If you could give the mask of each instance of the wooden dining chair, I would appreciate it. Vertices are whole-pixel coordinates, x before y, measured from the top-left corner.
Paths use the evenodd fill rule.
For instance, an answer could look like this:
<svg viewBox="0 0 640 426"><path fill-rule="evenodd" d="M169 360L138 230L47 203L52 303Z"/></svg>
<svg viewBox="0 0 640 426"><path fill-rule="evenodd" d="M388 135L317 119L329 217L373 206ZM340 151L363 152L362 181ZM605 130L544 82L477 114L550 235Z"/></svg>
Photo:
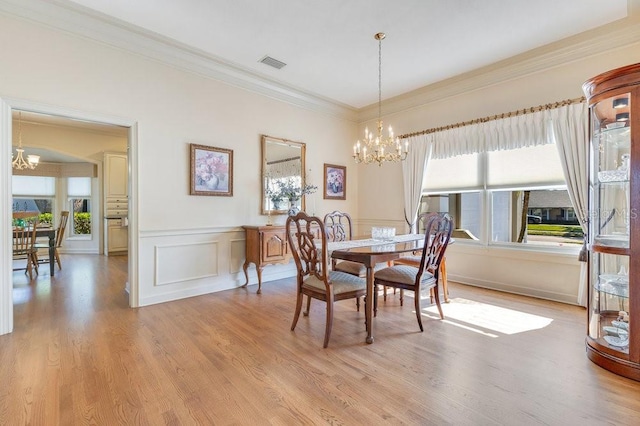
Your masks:
<svg viewBox="0 0 640 426"><path fill-rule="evenodd" d="M419 267L421 260L421 249L408 255L403 256L393 261L393 264L398 265L407 265L417 267ZM446 304L449 300L449 296L446 269L446 257L443 258L440 264L440 279L442 286L442 291ZM416 223L418 233L425 230L427 226L428 219L432 213L425 212L418 215ZM403 306L404 296L403 290L400 290L400 305ZM430 295L432 304L434 299L433 289L431 289Z"/></svg>
<svg viewBox="0 0 640 426"><path fill-rule="evenodd" d="M59 269L61 269L61 263L59 254L58 250L61 246L64 239L64 235L68 221L69 215L69 211L62 211L58 225L56 229L55 243L54 250L54 260L50 259L47 254L47 258L39 259L38 256L37 251L46 249L48 254L48 251L49 247L48 243L36 243L35 245L36 251L35 256L37 263L48 263L55 260L57 264Z"/></svg>
<svg viewBox="0 0 640 426"><path fill-rule="evenodd" d="M441 216L437 213L431 213L425 219L425 238L419 267L397 264L376 272L374 276L374 285L384 285L414 292L415 308L417 320L421 331L423 331L421 305L421 295L423 290L433 289L435 301L441 318L444 319L438 292L440 275L440 265L450 240L453 227L453 219L448 215Z"/></svg>
<svg viewBox="0 0 640 426"><path fill-rule="evenodd" d="M325 215L323 220L328 241L334 242L347 241L352 240L352 221L351 217L348 213L335 210ZM361 277L366 277L366 267L361 263L346 260L340 261L333 259L331 260L332 269ZM374 271L391 265L382 262L374 267ZM356 299L357 310L359 311L360 307L360 299ZM384 300L386 300L386 287L384 293ZM307 313L310 307L307 306Z"/></svg>
<svg viewBox="0 0 640 426"><path fill-rule="evenodd" d="M31 281L33 278L33 269L38 275L38 266L37 259L35 255L36 250L34 244L36 236L36 230L37 220L28 226L17 227L13 229L13 261L26 259L26 264L25 268L14 268L14 270L20 270L24 269Z"/></svg>
<svg viewBox="0 0 640 426"><path fill-rule="evenodd" d="M294 216L288 216L286 223L286 230L287 240L297 268L297 292L296 307L291 328L294 332L302 307L304 295L326 302L326 315L325 334L323 347L327 348L332 328L334 307L334 301L361 297L366 294L366 279L343 272L331 270L329 266L327 243L327 236L323 222L319 217L309 216L304 212L300 212ZM320 232L316 232L319 227Z"/></svg>

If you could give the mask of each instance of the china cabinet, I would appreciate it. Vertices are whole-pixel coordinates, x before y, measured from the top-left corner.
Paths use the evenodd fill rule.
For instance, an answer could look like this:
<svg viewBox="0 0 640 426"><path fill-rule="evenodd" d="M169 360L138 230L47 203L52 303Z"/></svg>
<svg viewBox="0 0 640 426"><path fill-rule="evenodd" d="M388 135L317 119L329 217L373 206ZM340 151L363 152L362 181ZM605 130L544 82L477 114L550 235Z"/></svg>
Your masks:
<svg viewBox="0 0 640 426"><path fill-rule="evenodd" d="M640 210L640 63L600 74L584 83L583 89L589 103L591 148L590 153L589 199L588 320L586 344L588 357L598 365L613 372L640 381L640 221L638 217Z"/></svg>

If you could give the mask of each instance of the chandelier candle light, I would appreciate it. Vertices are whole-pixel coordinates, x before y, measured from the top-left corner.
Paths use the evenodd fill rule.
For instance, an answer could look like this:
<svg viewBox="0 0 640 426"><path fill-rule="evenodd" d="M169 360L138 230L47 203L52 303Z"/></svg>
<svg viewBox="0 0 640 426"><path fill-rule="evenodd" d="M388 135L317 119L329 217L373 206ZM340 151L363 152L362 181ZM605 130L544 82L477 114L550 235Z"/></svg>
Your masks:
<svg viewBox="0 0 640 426"><path fill-rule="evenodd" d="M373 37L378 40L379 48L379 58L378 105L377 136L375 136L365 128L365 136L363 141L357 141L353 148L353 156L356 163L363 163L368 164L377 162L380 167L384 161L397 162L405 160L408 153L408 141L405 141L404 150L399 138L394 136L391 126L388 129L388 136L384 138L382 130L383 128L383 123L381 119L381 64L382 60L381 51L381 41L387 36L383 33L378 33Z"/></svg>
<svg viewBox="0 0 640 426"><path fill-rule="evenodd" d="M19 127L18 132L18 146L16 149L17 154L14 160L13 155L12 156L12 167L19 170L26 169L28 168L33 170L38 165L40 157L37 155L27 155L27 160L25 160L23 156L24 150L22 147L21 122L21 112L19 112L19 119L18 123Z"/></svg>

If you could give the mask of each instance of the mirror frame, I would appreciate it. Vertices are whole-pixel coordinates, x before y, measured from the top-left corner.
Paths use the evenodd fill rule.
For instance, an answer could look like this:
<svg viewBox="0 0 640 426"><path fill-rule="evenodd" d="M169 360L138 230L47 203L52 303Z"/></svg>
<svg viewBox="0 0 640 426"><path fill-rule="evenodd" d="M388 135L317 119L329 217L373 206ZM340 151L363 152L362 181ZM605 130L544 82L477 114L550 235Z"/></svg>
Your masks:
<svg viewBox="0 0 640 426"><path fill-rule="evenodd" d="M301 182L304 187L306 182L305 177L306 144L302 142L298 142L280 138L273 137L266 135L262 135L261 140L261 215L286 215L288 212L288 206L283 209L274 210L268 208L269 204L265 195L267 162L268 146L271 144L287 145L291 147L296 147L300 149L301 175ZM300 209L305 212L306 204L304 194L300 199Z"/></svg>

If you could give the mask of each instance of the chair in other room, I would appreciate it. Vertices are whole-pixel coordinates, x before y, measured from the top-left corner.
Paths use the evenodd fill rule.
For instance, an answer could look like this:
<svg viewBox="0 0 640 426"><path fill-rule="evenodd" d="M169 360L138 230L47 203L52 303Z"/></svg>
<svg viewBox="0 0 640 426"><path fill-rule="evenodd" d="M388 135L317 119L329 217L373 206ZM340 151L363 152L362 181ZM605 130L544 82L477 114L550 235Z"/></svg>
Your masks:
<svg viewBox="0 0 640 426"><path fill-rule="evenodd" d="M62 245L63 239L69 216L69 211L62 211L58 225L56 229L54 252L54 260L47 258L42 259L38 259L37 250L42 250L46 249L48 254L49 244L47 243L36 243L35 246L36 250L36 254L35 254L37 262L42 263L48 263L55 260L57 264L59 269L61 269L61 263L59 254L58 250Z"/></svg>
<svg viewBox="0 0 640 426"><path fill-rule="evenodd" d="M304 296L326 302L326 313L325 334L323 347L327 347L330 338L333 320L334 305L335 301L361 297L366 294L366 282L363 278L340 271L330 270L329 265L327 243L327 236L323 222L319 217L309 216L304 212L300 212L294 216L288 216L286 223L286 232L288 244L295 262L297 270L296 280L297 284L297 294L295 314L290 330L294 331L300 315Z"/></svg>
<svg viewBox="0 0 640 426"><path fill-rule="evenodd" d="M403 256L393 261L393 264L398 265L407 265L416 267L420 266L421 258L420 250L410 255ZM446 257L443 258L440 264L440 279L442 286L442 293L443 293L445 302L449 302L449 295L447 282L446 265ZM426 229L427 223L430 213L421 213L417 219L417 229L418 231ZM403 289L400 292L400 305L403 306ZM433 291L431 291L431 300L433 303ZM454 229L451 236L455 233Z"/></svg>
<svg viewBox="0 0 640 426"><path fill-rule="evenodd" d="M437 213L431 213L425 219L425 238L420 263L417 267L408 265L395 265L376 272L374 278L374 285L382 285L407 290L414 291L415 308L417 320L421 331L423 331L421 312L421 295L423 290L433 289L435 301L441 318L444 319L439 296L440 265L450 240L453 227L453 219L448 215L441 216Z"/></svg>
<svg viewBox="0 0 640 426"><path fill-rule="evenodd" d="M25 268L14 268L14 270L20 270L24 269L31 281L33 278L33 270L38 274L38 264L35 254L36 250L34 244L36 236L36 229L37 221L27 226L21 226L13 228L13 261L25 259L26 260L26 264Z"/></svg>
<svg viewBox="0 0 640 426"><path fill-rule="evenodd" d="M334 211L324 216L324 223L328 241L334 242L347 241L352 240L352 219L348 213L339 211ZM332 259L332 269L361 277L366 277L366 267L360 263L346 260L342 261L336 261L336 259ZM374 267L374 271L391 265L384 263L380 263ZM360 301L358 298L356 302L358 312L360 308ZM384 294L384 300L386 300L386 288ZM307 306L307 311L309 310L309 306Z"/></svg>

